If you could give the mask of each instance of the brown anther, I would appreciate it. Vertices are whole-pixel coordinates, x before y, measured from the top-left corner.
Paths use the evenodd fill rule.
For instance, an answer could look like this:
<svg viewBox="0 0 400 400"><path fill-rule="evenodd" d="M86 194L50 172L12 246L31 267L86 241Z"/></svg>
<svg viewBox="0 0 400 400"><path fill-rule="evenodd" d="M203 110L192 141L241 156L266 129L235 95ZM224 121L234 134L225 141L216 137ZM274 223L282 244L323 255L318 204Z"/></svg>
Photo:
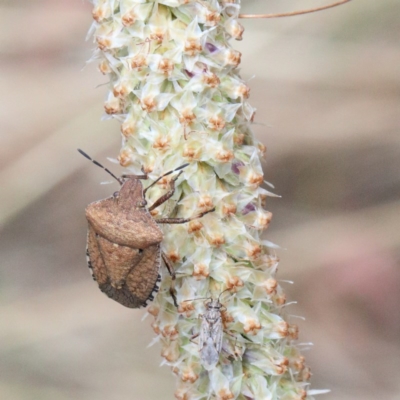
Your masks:
<svg viewBox="0 0 400 400"><path fill-rule="evenodd" d="M293 361L292 363L295 369L299 371L302 371L305 367L305 358L304 356L300 356L294 360Z"/></svg>
<svg viewBox="0 0 400 400"><path fill-rule="evenodd" d="M308 396L307 395L307 391L303 389L298 389L299 400L306 400Z"/></svg>
<svg viewBox="0 0 400 400"><path fill-rule="evenodd" d="M172 70L173 72L174 66L173 62L170 59L162 58L158 65L158 70L162 73L169 76Z"/></svg>
<svg viewBox="0 0 400 400"><path fill-rule="evenodd" d="M180 123L184 125L190 125L196 118L195 114L190 110L188 109L184 109L181 113L180 117L179 118Z"/></svg>
<svg viewBox="0 0 400 400"><path fill-rule="evenodd" d="M241 60L241 55L242 55L239 51L233 50L229 50L227 55L226 58L226 63L227 65L231 65L236 67L240 64Z"/></svg>
<svg viewBox="0 0 400 400"><path fill-rule="evenodd" d="M181 378L183 382L188 382L193 383L197 380L199 376L191 369L187 369L182 373Z"/></svg>
<svg viewBox="0 0 400 400"><path fill-rule="evenodd" d="M155 317L158 316L159 312L159 307L153 304L152 304L147 308L147 312Z"/></svg>
<svg viewBox="0 0 400 400"><path fill-rule="evenodd" d="M209 275L210 274L208 265L201 263L199 263L194 265L194 268L192 276L199 280L207 278Z"/></svg>
<svg viewBox="0 0 400 400"><path fill-rule="evenodd" d="M277 283L277 282L274 278L270 278L263 282L261 286L266 290L267 294L271 295L276 293Z"/></svg>
<svg viewBox="0 0 400 400"><path fill-rule="evenodd" d="M158 44L162 42L164 38L164 33L162 32L155 32L150 35L150 39L156 41Z"/></svg>
<svg viewBox="0 0 400 400"><path fill-rule="evenodd" d="M263 156L265 156L267 149L267 148L263 143L259 142L257 146Z"/></svg>
<svg viewBox="0 0 400 400"><path fill-rule="evenodd" d="M151 112L155 110L157 106L157 104L156 100L152 97L145 97L141 102L141 106L144 111Z"/></svg>
<svg viewBox="0 0 400 400"><path fill-rule="evenodd" d="M257 334L258 332L261 328L261 324L257 321L251 318L249 318L244 325L243 329L246 334L258 335Z"/></svg>
<svg viewBox="0 0 400 400"><path fill-rule="evenodd" d="M244 27L239 23L237 23L233 28L231 32L230 32L232 36L235 40L242 40L242 36L244 31Z"/></svg>
<svg viewBox="0 0 400 400"><path fill-rule="evenodd" d="M252 259L256 259L261 253L261 246L257 244L251 244L246 250L246 252L249 258Z"/></svg>
<svg viewBox="0 0 400 400"><path fill-rule="evenodd" d="M137 16L135 14L133 10L131 10L122 16L122 23L124 26L128 26L133 25L136 21Z"/></svg>
<svg viewBox="0 0 400 400"><path fill-rule="evenodd" d="M206 25L210 26L214 26L218 24L221 18L220 14L215 12L208 12L206 16Z"/></svg>
<svg viewBox="0 0 400 400"><path fill-rule="evenodd" d="M170 185L170 181L171 177L167 176L164 177L158 181L157 185L164 189L165 189Z"/></svg>
<svg viewBox="0 0 400 400"><path fill-rule="evenodd" d="M107 60L104 60L100 62L99 67L98 67L101 73L105 75L111 72L111 69Z"/></svg>
<svg viewBox="0 0 400 400"><path fill-rule="evenodd" d="M168 252L167 255L170 260L175 263L176 262L180 260L181 258L177 251L176 250L172 250Z"/></svg>
<svg viewBox="0 0 400 400"><path fill-rule="evenodd" d="M215 88L219 86L220 82L220 80L216 74L212 73L207 73L209 74L204 74L202 77L203 82L208 86L212 88Z"/></svg>
<svg viewBox="0 0 400 400"><path fill-rule="evenodd" d="M113 93L115 97L124 97L128 94L129 90L127 86L122 83L121 84L115 85L113 89Z"/></svg>
<svg viewBox="0 0 400 400"><path fill-rule="evenodd" d="M189 160L194 160L199 159L201 152L201 148L195 149L189 145L185 145L183 151L182 155Z"/></svg>
<svg viewBox="0 0 400 400"><path fill-rule="evenodd" d="M261 206L264 207L266 206L266 201L268 196L265 194L260 194L259 197L261 201Z"/></svg>
<svg viewBox="0 0 400 400"><path fill-rule="evenodd" d="M183 392L183 391L179 389L175 391L174 396L177 400L190 400L189 394L187 392Z"/></svg>
<svg viewBox="0 0 400 400"><path fill-rule="evenodd" d="M243 84L241 84L237 89L238 94L241 96L246 99L249 97L250 91L250 87L247 86Z"/></svg>
<svg viewBox="0 0 400 400"><path fill-rule="evenodd" d="M122 134L126 137L128 137L134 134L135 130L135 125L133 121L131 120L126 120L128 121L124 121L121 126L121 130Z"/></svg>
<svg viewBox="0 0 400 400"><path fill-rule="evenodd" d="M134 69L138 68L139 70L143 67L147 65L145 56L141 54L137 54L139 55L134 56L130 61L131 68Z"/></svg>
<svg viewBox="0 0 400 400"><path fill-rule="evenodd" d="M96 40L98 44L99 49L103 51L110 48L112 44L112 42L111 40L107 38L97 37Z"/></svg>
<svg viewBox="0 0 400 400"><path fill-rule="evenodd" d="M275 365L275 369L277 374L280 375L284 374L287 370L288 369L289 361L285 356L284 358L277 363Z"/></svg>
<svg viewBox="0 0 400 400"><path fill-rule="evenodd" d="M187 317L189 317L193 310L194 312L195 308L194 304L190 302L184 301L185 302L181 302L178 307L178 313L185 313Z"/></svg>
<svg viewBox="0 0 400 400"><path fill-rule="evenodd" d="M151 328L152 326L154 332L158 335L159 335L161 331L160 332L159 325L155 322L154 322L151 324Z"/></svg>
<svg viewBox="0 0 400 400"><path fill-rule="evenodd" d="M216 154L216 158L220 161L224 163L231 161L234 157L234 153L228 150L221 150Z"/></svg>
<svg viewBox="0 0 400 400"><path fill-rule="evenodd" d="M226 123L224 119L220 116L214 116L209 119L208 124L211 130L221 131L225 127Z"/></svg>
<svg viewBox="0 0 400 400"><path fill-rule="evenodd" d="M248 177L248 179L247 179L250 185L254 185L258 186L262 184L263 182L263 176L264 175L260 174L254 172L251 172Z"/></svg>
<svg viewBox="0 0 400 400"><path fill-rule="evenodd" d="M238 145L239 146L243 144L244 142L245 135L242 133L236 133L238 134L234 134L233 138L234 144Z"/></svg>
<svg viewBox="0 0 400 400"><path fill-rule="evenodd" d="M235 398L234 394L232 392L227 389L222 388L217 394L217 396L218 400L231 400Z"/></svg>
<svg viewBox="0 0 400 400"><path fill-rule="evenodd" d="M154 170L154 166L152 165L143 165L143 169L144 173L148 174L152 172Z"/></svg>
<svg viewBox="0 0 400 400"><path fill-rule="evenodd" d="M125 167L129 165L131 162L131 154L130 152L126 150L122 150L118 157L118 160L121 166Z"/></svg>
<svg viewBox="0 0 400 400"><path fill-rule="evenodd" d="M299 327L295 324L290 324L289 327L288 331L289 335L292 340L297 340L299 336Z"/></svg>
<svg viewBox="0 0 400 400"><path fill-rule="evenodd" d="M213 234L215 235L210 235L209 242L212 245L216 247L218 247L224 244L225 244L225 239L223 235L219 234Z"/></svg>
<svg viewBox="0 0 400 400"><path fill-rule="evenodd" d="M226 287L232 292L236 293L238 290L240 288L244 286L244 284L240 277L236 276L231 276L233 277L229 277L226 283Z"/></svg>
<svg viewBox="0 0 400 400"><path fill-rule="evenodd" d="M166 338L170 338L172 340L176 340L178 337L179 332L175 326L168 325L164 327L164 328L161 332L162 336Z"/></svg>
<svg viewBox="0 0 400 400"><path fill-rule="evenodd" d="M202 51L202 47L200 41L197 39L188 39L185 43L184 52L189 55L191 56L195 56L196 55Z"/></svg>
<svg viewBox="0 0 400 400"><path fill-rule="evenodd" d="M287 337L289 333L289 324L285 321L281 321L276 325L275 330L281 337Z"/></svg>
<svg viewBox="0 0 400 400"><path fill-rule="evenodd" d="M222 207L222 213L227 216L235 214L237 210L237 208L235 204L228 203L224 203Z"/></svg>
<svg viewBox="0 0 400 400"><path fill-rule="evenodd" d="M154 142L152 147L159 150L164 150L164 151L168 149L170 144L170 137L166 136L158 136Z"/></svg>
<svg viewBox="0 0 400 400"><path fill-rule="evenodd" d="M172 362L176 361L179 357L179 351L178 351L170 346L166 346L163 350L162 348L161 356L165 358L167 361Z"/></svg>
<svg viewBox="0 0 400 400"><path fill-rule="evenodd" d="M107 18L109 13L108 14L109 9L104 6L97 6L93 8L92 13L93 18L96 22L100 22L106 18Z"/></svg>
<svg viewBox="0 0 400 400"><path fill-rule="evenodd" d="M202 209L210 209L214 206L212 201L212 197L210 195L206 194L202 196L201 196L198 203L198 207Z"/></svg>
<svg viewBox="0 0 400 400"><path fill-rule="evenodd" d="M202 229L203 227L203 225L199 220L195 219L197 220L190 221L188 225L188 233L191 233L196 232Z"/></svg>
<svg viewBox="0 0 400 400"><path fill-rule="evenodd" d="M122 108L121 101L117 98L112 98L104 104L104 108L107 114L111 114L109 115L116 114L122 112Z"/></svg>
<svg viewBox="0 0 400 400"><path fill-rule="evenodd" d="M264 212L259 214L257 218L257 224L263 229L269 228L268 227L272 218L272 213L267 211Z"/></svg>
<svg viewBox="0 0 400 400"><path fill-rule="evenodd" d="M309 367L305 367L301 372L300 376L300 380L303 381L309 381L312 375L311 371Z"/></svg>
<svg viewBox="0 0 400 400"><path fill-rule="evenodd" d="M274 299L275 303L279 306L284 305L286 302L286 295L282 293L283 294L279 294L281 295L275 297Z"/></svg>
<svg viewBox="0 0 400 400"><path fill-rule="evenodd" d="M223 324L225 329L227 329L227 325L230 323L234 322L234 319L232 315L230 314L225 310L224 310L222 311L221 312L221 316Z"/></svg>
<svg viewBox="0 0 400 400"><path fill-rule="evenodd" d="M155 209L154 209L150 211L150 214L154 217L158 215L159 215L159 210Z"/></svg>

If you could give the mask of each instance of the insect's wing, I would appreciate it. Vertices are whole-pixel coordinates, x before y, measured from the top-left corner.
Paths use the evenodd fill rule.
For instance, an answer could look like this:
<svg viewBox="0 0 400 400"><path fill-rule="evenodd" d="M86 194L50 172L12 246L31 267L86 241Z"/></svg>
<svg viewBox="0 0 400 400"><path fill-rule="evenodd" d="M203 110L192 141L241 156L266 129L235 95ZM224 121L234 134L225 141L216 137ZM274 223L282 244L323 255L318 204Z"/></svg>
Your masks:
<svg viewBox="0 0 400 400"><path fill-rule="evenodd" d="M222 321L221 316L214 325L214 344L217 352L220 353L222 348L223 330L223 328Z"/></svg>
<svg viewBox="0 0 400 400"><path fill-rule="evenodd" d="M203 315L200 329L199 340L199 349L201 352L202 348L203 348L208 336L210 335L209 328L209 324L207 320L206 315Z"/></svg>
<svg viewBox="0 0 400 400"><path fill-rule="evenodd" d="M93 278L99 285L107 283L108 277L107 271L106 269L97 240L96 235L93 229L89 224L88 230L86 254L87 258L88 266L92 274Z"/></svg>
<svg viewBox="0 0 400 400"><path fill-rule="evenodd" d="M219 357L219 353L215 348L213 340L211 336L209 336L205 342L202 348L201 353L201 362L204 368L209 371L213 369L216 365L218 363Z"/></svg>

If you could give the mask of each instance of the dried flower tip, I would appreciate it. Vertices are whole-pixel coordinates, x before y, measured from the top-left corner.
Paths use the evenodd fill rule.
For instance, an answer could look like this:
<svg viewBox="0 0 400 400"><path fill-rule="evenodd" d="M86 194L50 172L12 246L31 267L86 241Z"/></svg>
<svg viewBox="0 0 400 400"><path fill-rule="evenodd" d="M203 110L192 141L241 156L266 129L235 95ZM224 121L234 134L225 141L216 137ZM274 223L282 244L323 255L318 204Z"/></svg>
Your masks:
<svg viewBox="0 0 400 400"><path fill-rule="evenodd" d="M150 96L147 96L141 100L141 106L143 110L149 113L155 110L157 106L157 103L154 97Z"/></svg>
<svg viewBox="0 0 400 400"><path fill-rule="evenodd" d="M230 400L235 398L234 394L230 391L227 389L223 388L217 393L218 399L219 400Z"/></svg>
<svg viewBox="0 0 400 400"><path fill-rule="evenodd" d="M312 375L311 371L309 367L305 367L301 372L299 375L300 382L301 381L306 382L310 380Z"/></svg>
<svg viewBox="0 0 400 400"><path fill-rule="evenodd" d="M169 76L174 69L174 65L172 61L169 59L164 58L162 59L161 59L158 65L158 69L159 71L167 76Z"/></svg>
<svg viewBox="0 0 400 400"><path fill-rule="evenodd" d="M165 151L169 148L170 144L170 137L168 136L160 136L155 139L155 140L152 147L156 149Z"/></svg>
<svg viewBox="0 0 400 400"><path fill-rule="evenodd" d="M228 65L236 67L240 64L241 60L241 53L238 51L230 49L230 50L227 51L225 57L225 64Z"/></svg>
<svg viewBox="0 0 400 400"><path fill-rule="evenodd" d="M220 116L214 116L210 118L208 124L209 128L216 131L220 131L223 130L226 124L225 120Z"/></svg>
<svg viewBox="0 0 400 400"><path fill-rule="evenodd" d="M127 97L125 96L129 93L129 89L124 83L120 83L120 84L115 85L113 89L113 93L115 97Z"/></svg>
<svg viewBox="0 0 400 400"><path fill-rule="evenodd" d="M228 150L221 150L216 154L216 158L220 161L225 163L231 161L234 157L234 153Z"/></svg>
<svg viewBox="0 0 400 400"><path fill-rule="evenodd" d="M179 254L176 250L172 250L167 253L168 258L174 263L180 260L181 258Z"/></svg>
<svg viewBox="0 0 400 400"><path fill-rule="evenodd" d="M271 295L276 293L277 284L278 285L276 280L274 278L270 278L263 282L263 283L261 286L266 290L267 294Z"/></svg>
<svg viewBox="0 0 400 400"><path fill-rule="evenodd" d="M209 74L204 74L202 77L203 82L208 86L212 88L215 88L219 86L220 82L220 80L216 74L212 73L207 73Z"/></svg>
<svg viewBox="0 0 400 400"><path fill-rule="evenodd" d="M299 336L299 327L295 324L290 324L289 327L289 332L288 330L289 335L292 340L297 340Z"/></svg>
<svg viewBox="0 0 400 400"><path fill-rule="evenodd" d="M128 26L133 25L136 21L137 16L136 15L133 10L131 10L122 16L122 23L124 26Z"/></svg>
<svg viewBox="0 0 400 400"><path fill-rule="evenodd" d="M181 113L179 120L181 124L186 125L190 125L196 118L195 114L190 110L188 109L184 109Z"/></svg>
<svg viewBox="0 0 400 400"><path fill-rule="evenodd" d="M184 301L180 303L178 309L178 313L182 314L185 313L186 317L189 317L195 309L195 307L193 303L185 301Z"/></svg>
<svg viewBox="0 0 400 400"><path fill-rule="evenodd" d="M202 51L202 47L200 42L199 39L188 39L185 44L184 48L184 52L189 55L191 56L195 56L196 55Z"/></svg>
<svg viewBox="0 0 400 400"><path fill-rule="evenodd" d="M210 209L214 206L210 195L202 195L199 200L198 205L199 208L202 209Z"/></svg>
<svg viewBox="0 0 400 400"><path fill-rule="evenodd" d="M251 172L248 177L247 180L250 185L254 185L258 186L262 184L263 182L263 176L264 175L253 172Z"/></svg>
<svg viewBox="0 0 400 400"><path fill-rule="evenodd" d="M289 324L285 321L281 321L276 325L275 330L282 338L287 337L289 333Z"/></svg>
<svg viewBox="0 0 400 400"><path fill-rule="evenodd" d="M99 5L93 8L92 13L93 18L96 22L100 22L107 18L109 18L111 14L111 11L109 6L102 4L103 5Z"/></svg>
<svg viewBox="0 0 400 400"><path fill-rule="evenodd" d="M299 371L303 370L305 367L305 357L303 356L297 356L299 357L294 360L293 360L291 364L292 364L295 369Z"/></svg>
<svg viewBox="0 0 400 400"><path fill-rule="evenodd" d="M243 327L244 332L247 334L257 335L258 332L261 328L261 324L256 320L252 318L248 318L246 322Z"/></svg>
<svg viewBox="0 0 400 400"><path fill-rule="evenodd" d="M199 375L194 372L191 368L186 368L182 373L181 378L183 382L188 382L193 383L198 380Z"/></svg>
<svg viewBox="0 0 400 400"><path fill-rule="evenodd" d="M208 265L206 265L202 263L197 263L199 264L195 264L194 268L193 273L192 275L198 280L207 278L209 275L210 274Z"/></svg>
<svg viewBox="0 0 400 400"><path fill-rule="evenodd" d="M104 106L106 113L111 115L113 114L117 114L122 112L122 107L121 102L118 98L114 97L113 97L107 101L104 105Z"/></svg>
<svg viewBox="0 0 400 400"><path fill-rule="evenodd" d="M236 145L241 146L244 142L245 135L242 133L238 133L233 136L233 140Z"/></svg>
<svg viewBox="0 0 400 400"><path fill-rule="evenodd" d="M226 283L226 286L228 290L235 293L240 289L238 288L242 288L244 285L243 281L237 276L232 276L234 277L229 277Z"/></svg>
<svg viewBox="0 0 400 400"><path fill-rule="evenodd" d="M237 209L236 205L235 204L225 203L222 207L222 213L225 215L231 215L236 213Z"/></svg>
<svg viewBox="0 0 400 400"><path fill-rule="evenodd" d="M282 375L283 374L287 371L289 363L289 362L288 358L284 357L283 358L283 359L276 363L275 366L275 370L278 375Z"/></svg>
<svg viewBox="0 0 400 400"><path fill-rule="evenodd" d="M236 20L234 19L230 19L225 25L227 33L231 35L234 39L238 40L242 40L242 36L244 31L244 27Z"/></svg>
<svg viewBox="0 0 400 400"><path fill-rule="evenodd" d="M164 328L161 332L162 336L171 340L175 340L178 338L179 332L176 326L166 325Z"/></svg>
<svg viewBox="0 0 400 400"><path fill-rule="evenodd" d="M134 56L130 61L131 68L134 69L138 68L139 70L143 67L147 65L146 59L144 55L140 54Z"/></svg>
<svg viewBox="0 0 400 400"><path fill-rule="evenodd" d="M251 244L246 248L246 252L249 258L254 260L254 259L258 258L261 253L261 246L258 244Z"/></svg>
<svg viewBox="0 0 400 400"><path fill-rule="evenodd" d="M284 305L286 302L286 295L283 293L281 293L281 294L275 297L274 300L277 305L280 306Z"/></svg>
<svg viewBox="0 0 400 400"><path fill-rule="evenodd" d="M267 155L266 154L267 148L263 143L259 142L257 146L263 156Z"/></svg>
<svg viewBox="0 0 400 400"><path fill-rule="evenodd" d="M191 233L196 232L202 229L203 227L203 225L199 220L195 219L197 220L190 221L188 225L188 233Z"/></svg>
<svg viewBox="0 0 400 400"><path fill-rule="evenodd" d="M217 25L221 18L219 13L213 12L211 11L206 14L206 25L209 26L213 26Z"/></svg>
<svg viewBox="0 0 400 400"><path fill-rule="evenodd" d="M108 61L104 60L102 60L99 65L99 69L101 73L105 75L112 72L110 71L112 71L109 65Z"/></svg>
<svg viewBox="0 0 400 400"><path fill-rule="evenodd" d="M172 341L169 343L165 343L161 352L162 357L164 357L167 361L172 362L177 361L179 357L179 346L178 341Z"/></svg>
<svg viewBox="0 0 400 400"><path fill-rule="evenodd" d="M112 42L110 39L102 37L97 37L96 39L98 46L100 50L105 51L112 47Z"/></svg>
<svg viewBox="0 0 400 400"><path fill-rule="evenodd" d="M152 326L154 332L158 335L159 335L161 331L160 330L159 325L155 322L154 321L151 325L151 328Z"/></svg>
<svg viewBox="0 0 400 400"><path fill-rule="evenodd" d="M147 309L148 313L154 316L154 317L158 316L159 312L159 306L158 306L153 303L153 304L150 305Z"/></svg>
<svg viewBox="0 0 400 400"><path fill-rule="evenodd" d="M218 247L224 244L225 244L225 239L223 235L221 234L210 234L209 241L210 244L216 247Z"/></svg>
<svg viewBox="0 0 400 400"><path fill-rule="evenodd" d="M199 148L196 149L189 145L185 145L183 150L182 155L184 157L190 161L197 160L200 158L201 154L201 149Z"/></svg>
<svg viewBox="0 0 400 400"><path fill-rule="evenodd" d="M126 167L131 163L131 151L127 151L126 149L121 151L118 157L118 160L121 166Z"/></svg>

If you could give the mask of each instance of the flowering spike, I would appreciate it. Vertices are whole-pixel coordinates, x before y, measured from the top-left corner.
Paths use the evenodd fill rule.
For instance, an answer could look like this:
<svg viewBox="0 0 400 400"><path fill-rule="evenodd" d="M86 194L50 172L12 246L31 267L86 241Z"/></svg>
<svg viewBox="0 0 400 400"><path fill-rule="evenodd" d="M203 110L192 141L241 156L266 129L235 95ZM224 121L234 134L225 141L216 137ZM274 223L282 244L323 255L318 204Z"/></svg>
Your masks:
<svg viewBox="0 0 400 400"><path fill-rule="evenodd" d="M161 248L175 267L177 308L173 304L169 294L170 278L164 271L159 293L147 312L155 318L152 326L162 349L163 364L169 365L178 379L176 399L311 399L306 390L310 373L295 343L298 337L298 326L286 322L282 308L285 304L285 295L275 276L278 263L274 250L277 246L261 238L262 231L268 228L273 215L264 208L268 197L276 195L260 187L264 181L260 158L265 152L265 147L254 139L251 126L256 111L248 102L250 90L239 75L240 53L231 47L230 39L241 40L244 30L238 21L240 0L93 0L93 28L96 49L93 59L98 59L100 72L109 76L111 86L105 105L105 114L121 122L122 148L118 158L120 164L134 174L142 170L148 174L146 194L148 204L152 204L167 191L176 174L165 176L155 182L157 176L185 165L175 184L175 193L164 204L151 210L154 218L182 217L188 218L214 208L214 212L182 225L163 226L164 238ZM217 347L212 339L217 333L209 332L196 339L200 326L199 316L205 312L204 302L195 298L216 298L226 290L221 297L220 322L222 345Z"/></svg>

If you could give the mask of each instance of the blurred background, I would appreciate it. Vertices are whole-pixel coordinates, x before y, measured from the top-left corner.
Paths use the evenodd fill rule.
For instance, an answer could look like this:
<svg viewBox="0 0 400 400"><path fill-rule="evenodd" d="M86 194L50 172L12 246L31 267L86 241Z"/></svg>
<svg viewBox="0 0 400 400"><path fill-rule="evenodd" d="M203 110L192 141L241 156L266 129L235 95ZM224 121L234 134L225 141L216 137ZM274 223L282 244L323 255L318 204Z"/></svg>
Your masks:
<svg viewBox="0 0 400 400"><path fill-rule="evenodd" d="M282 246L279 279L294 281L294 285L283 283L289 300L299 302L289 312L307 317L301 324L300 340L316 344L305 356L313 372L313 388L329 388L333 391L320 399L339 400L400 399L400 265L400 2L396 0L353 0L349 4L316 14L271 20L243 20L246 30L243 42L233 43L242 53L242 77L250 81L252 103L257 109L255 133L267 146L266 179L274 184L282 199L271 199L267 208L275 214L266 238ZM126 309L102 295L88 274L85 256L86 224L83 210L88 203L108 195L114 189L97 184L107 178L75 151L80 146L100 161L117 154L120 142L117 122L100 122L106 89L106 78L96 71L96 64L84 67L94 45L84 40L91 21L91 5L80 0L0 0L0 268L0 398L8 400L82 399L86 400L173 399L174 380L168 368L157 368L161 360L157 346L145 349L153 336L149 320L140 323L144 311ZM283 12L327 4L332 0L244 0L243 12ZM119 174L118 165L111 168Z"/></svg>

